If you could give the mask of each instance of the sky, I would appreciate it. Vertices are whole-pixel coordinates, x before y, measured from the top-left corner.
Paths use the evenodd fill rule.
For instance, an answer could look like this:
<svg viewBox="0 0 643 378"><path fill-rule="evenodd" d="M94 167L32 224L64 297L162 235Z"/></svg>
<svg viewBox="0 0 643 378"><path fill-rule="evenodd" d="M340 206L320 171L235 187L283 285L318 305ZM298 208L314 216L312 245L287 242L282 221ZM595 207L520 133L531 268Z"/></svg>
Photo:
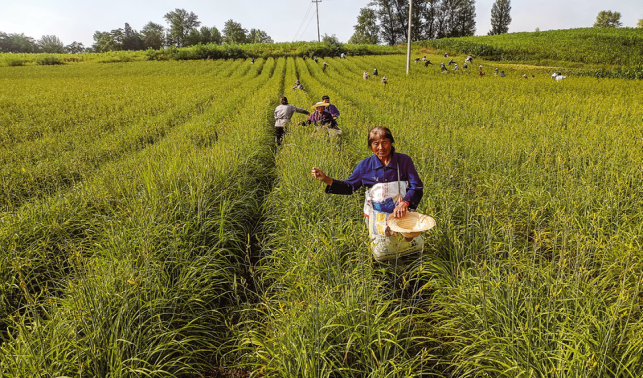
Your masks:
<svg viewBox="0 0 643 378"><path fill-rule="evenodd" d="M178 7L197 14L203 26L215 26L221 31L226 20L233 19L247 29L255 28L266 31L275 42L310 41L318 39L313 3L309 0L235 0L231 1L213 0L189 0L177 1L159 0L152 2L148 0L115 0L99 2L83 0L22 0L18 1L0 0L0 31L7 33L21 33L37 39L44 35L56 35L65 45L75 41L83 43L86 48L93 44L93 32L98 31L108 31L123 27L127 21L133 29L140 30L149 21L168 26L162 16ZM643 0L621 0L617 2L604 0L512 0L512 22L509 27L509 32L533 31L538 27L541 31L585 27L591 27L599 11L608 10L620 12L623 26L635 27L638 20L643 18ZM340 41L347 42L352 34L360 8L366 7L370 0L321 0L319 8L320 34L337 35ZM476 0L476 35L486 35L490 28L490 11L494 0Z"/></svg>

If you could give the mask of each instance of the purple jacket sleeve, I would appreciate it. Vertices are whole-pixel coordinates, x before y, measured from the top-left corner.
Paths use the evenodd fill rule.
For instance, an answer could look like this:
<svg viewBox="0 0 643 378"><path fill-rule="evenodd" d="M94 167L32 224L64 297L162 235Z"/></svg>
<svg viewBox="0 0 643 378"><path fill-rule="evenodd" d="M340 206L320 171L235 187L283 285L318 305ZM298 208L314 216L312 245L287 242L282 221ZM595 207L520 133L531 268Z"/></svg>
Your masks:
<svg viewBox="0 0 643 378"><path fill-rule="evenodd" d="M423 184L417 172L411 159L407 157L401 164L401 169L406 173L409 184L406 195L404 196L404 200L409 202L409 208L415 209L418 207L419 203L423 196Z"/></svg>
<svg viewBox="0 0 643 378"><path fill-rule="evenodd" d="M349 195L360 188L362 186L361 169L363 162L360 162L354 170L350 177L346 181L337 180L333 180L332 185L327 185L325 193L330 194L336 194Z"/></svg>

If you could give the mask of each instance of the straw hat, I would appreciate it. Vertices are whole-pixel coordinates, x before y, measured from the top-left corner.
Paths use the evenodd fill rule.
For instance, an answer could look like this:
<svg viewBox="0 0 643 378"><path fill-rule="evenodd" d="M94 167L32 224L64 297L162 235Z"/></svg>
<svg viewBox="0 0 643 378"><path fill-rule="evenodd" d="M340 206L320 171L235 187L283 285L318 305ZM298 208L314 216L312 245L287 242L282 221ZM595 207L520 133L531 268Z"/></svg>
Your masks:
<svg viewBox="0 0 643 378"><path fill-rule="evenodd" d="M389 217L387 222L390 229L392 231L400 233L407 238L419 236L422 232L430 229L434 227L436 223L432 217L415 212L407 212L405 216L401 218L397 218Z"/></svg>
<svg viewBox="0 0 643 378"><path fill-rule="evenodd" d="M315 104L310 108L315 109L318 107L328 107L330 104L322 102L318 102Z"/></svg>

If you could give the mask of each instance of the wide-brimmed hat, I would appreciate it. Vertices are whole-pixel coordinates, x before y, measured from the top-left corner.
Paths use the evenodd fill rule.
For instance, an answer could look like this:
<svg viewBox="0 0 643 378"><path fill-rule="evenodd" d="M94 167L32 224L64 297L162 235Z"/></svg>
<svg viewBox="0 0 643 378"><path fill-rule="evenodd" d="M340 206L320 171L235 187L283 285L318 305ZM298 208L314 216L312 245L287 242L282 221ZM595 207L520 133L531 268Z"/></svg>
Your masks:
<svg viewBox="0 0 643 378"><path fill-rule="evenodd" d="M318 107L328 107L330 104L322 102L318 102L310 108L315 109Z"/></svg>
<svg viewBox="0 0 643 378"><path fill-rule="evenodd" d="M422 232L433 228L436 224L435 220L431 217L426 215L415 212L407 212L405 216L401 218L397 218L389 217L387 222L390 229L392 231L400 233L407 238L419 236Z"/></svg>

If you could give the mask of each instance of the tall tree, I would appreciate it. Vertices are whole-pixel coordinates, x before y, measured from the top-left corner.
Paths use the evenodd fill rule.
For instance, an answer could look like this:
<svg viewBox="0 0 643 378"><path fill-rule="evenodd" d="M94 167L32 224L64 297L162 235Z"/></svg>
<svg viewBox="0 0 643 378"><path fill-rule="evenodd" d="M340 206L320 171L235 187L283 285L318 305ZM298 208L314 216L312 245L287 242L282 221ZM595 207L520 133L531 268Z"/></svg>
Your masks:
<svg viewBox="0 0 643 378"><path fill-rule="evenodd" d="M69 45L65 46L65 51L70 54L77 54L85 52L85 48L83 44L75 41Z"/></svg>
<svg viewBox="0 0 643 378"><path fill-rule="evenodd" d="M475 0L443 0L437 9L436 26L436 38L453 37L471 36L475 34L476 27L475 18Z"/></svg>
<svg viewBox="0 0 643 378"><path fill-rule="evenodd" d="M242 27L240 23L235 22L231 19L224 24L223 33L223 39L225 43L246 43L247 37L247 30Z"/></svg>
<svg viewBox="0 0 643 378"><path fill-rule="evenodd" d="M492 28L488 33L488 35L496 35L508 33L509 27L510 22L511 23L512 19L510 15L511 7L510 0L496 0L492 6L491 15L491 24Z"/></svg>
<svg viewBox="0 0 643 378"><path fill-rule="evenodd" d="M643 19L639 19L637 25L638 28L643 28Z"/></svg>
<svg viewBox="0 0 643 378"><path fill-rule="evenodd" d="M160 49L164 45L165 39L165 29L162 25L154 23L150 21L145 25L141 31L142 36L143 40L143 44L145 49L151 48L154 49Z"/></svg>
<svg viewBox="0 0 643 378"><path fill-rule="evenodd" d="M357 25L354 25L354 32L348 42L351 44L378 44L380 40L379 35L380 30L377 21L376 13L374 9L367 7L365 8L361 8L357 20Z"/></svg>
<svg viewBox="0 0 643 378"><path fill-rule="evenodd" d="M264 31L257 29L251 29L248 34L247 37L247 42L250 43L274 43L273 39Z"/></svg>
<svg viewBox="0 0 643 378"><path fill-rule="evenodd" d="M34 38L26 36L23 34L7 34L0 31L0 52L23 53L30 53L39 51L39 46Z"/></svg>
<svg viewBox="0 0 643 378"><path fill-rule="evenodd" d="M394 2L398 0L374 0L368 5L374 7L377 18L379 22L380 37L381 41L389 45L395 45L402 42L404 39L404 26L400 19Z"/></svg>
<svg viewBox="0 0 643 378"><path fill-rule="evenodd" d="M618 27L622 26L622 22L620 20L621 16L621 12L604 11L600 11L597 16L596 21L592 27Z"/></svg>
<svg viewBox="0 0 643 378"><path fill-rule="evenodd" d="M65 53L64 45L62 41L58 37L54 35L44 35L38 41L38 45L43 52L50 53L56 53L60 54Z"/></svg>
<svg viewBox="0 0 643 378"><path fill-rule="evenodd" d="M131 26L126 22L123 31L124 31L123 44L123 50L127 50L136 51L144 49L143 36L135 30L131 28Z"/></svg>
<svg viewBox="0 0 643 378"><path fill-rule="evenodd" d="M169 41L177 46L183 46L186 38L191 30L200 26L202 24L198 20L198 16L192 12L188 12L184 9L175 8L175 10L167 13L163 16L169 26L169 30L168 37Z"/></svg>
<svg viewBox="0 0 643 378"><path fill-rule="evenodd" d="M222 35L219 30L215 27L212 27L211 30L211 43L218 44L220 44L219 45L223 43L223 39Z"/></svg>

